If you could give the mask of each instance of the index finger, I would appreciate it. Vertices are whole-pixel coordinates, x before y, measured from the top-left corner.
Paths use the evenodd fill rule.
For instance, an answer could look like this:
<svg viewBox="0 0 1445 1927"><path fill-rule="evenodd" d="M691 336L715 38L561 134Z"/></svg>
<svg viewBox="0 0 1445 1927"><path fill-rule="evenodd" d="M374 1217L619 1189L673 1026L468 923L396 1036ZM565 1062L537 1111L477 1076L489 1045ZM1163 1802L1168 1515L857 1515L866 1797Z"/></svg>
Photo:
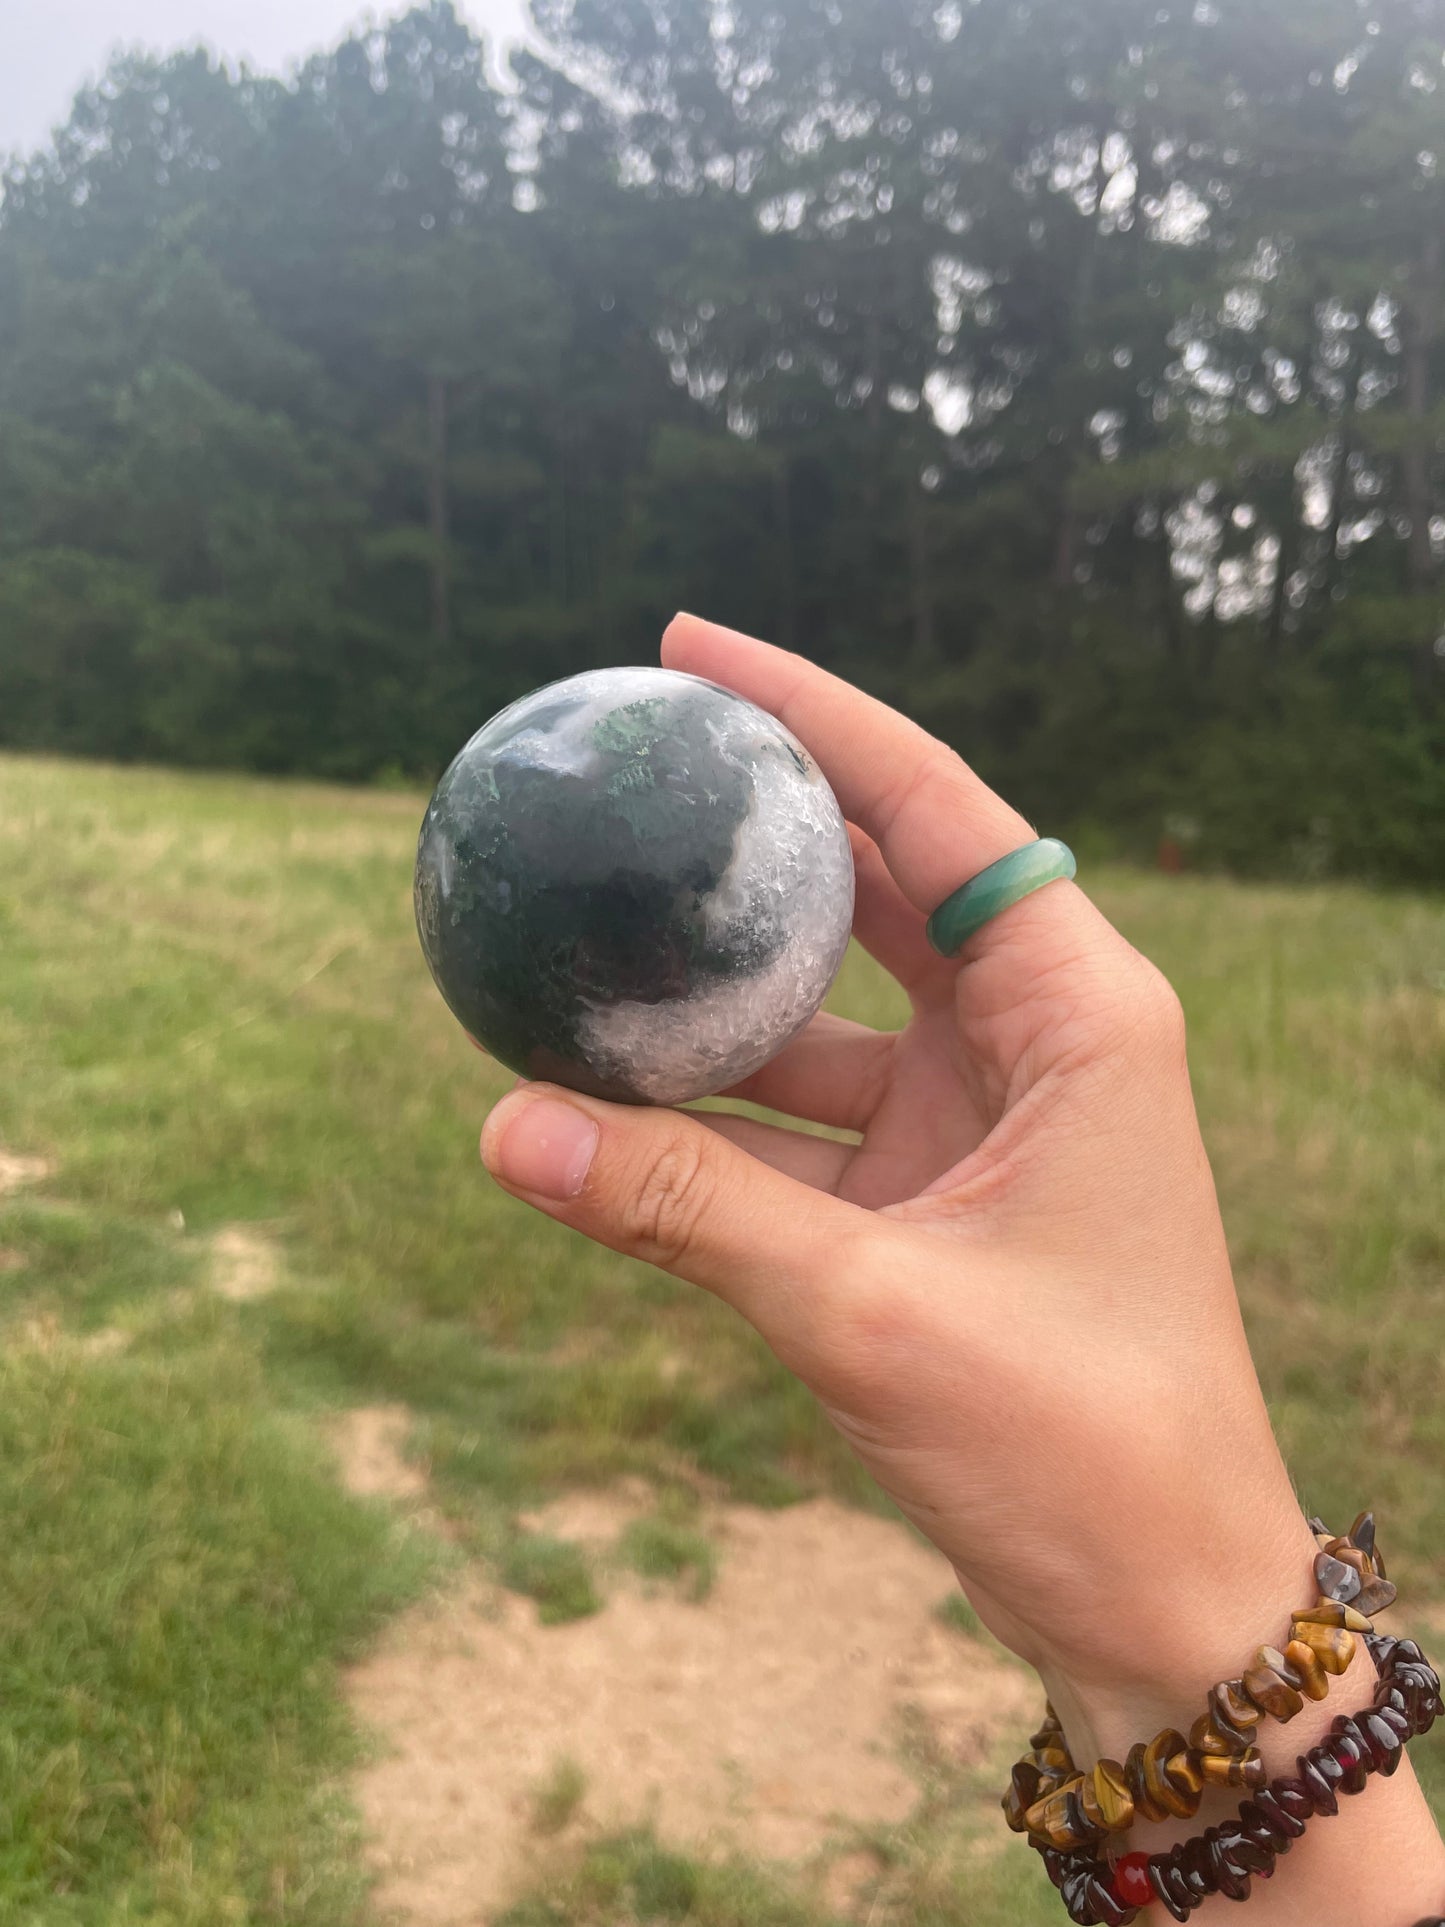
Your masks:
<svg viewBox="0 0 1445 1927"><path fill-rule="evenodd" d="M846 816L872 836L905 896L925 915L984 867L1035 838L1033 827L980 779L957 754L901 714L799 656L684 613L673 619L663 638L662 657L665 665L723 684L779 718L819 760Z"/></svg>

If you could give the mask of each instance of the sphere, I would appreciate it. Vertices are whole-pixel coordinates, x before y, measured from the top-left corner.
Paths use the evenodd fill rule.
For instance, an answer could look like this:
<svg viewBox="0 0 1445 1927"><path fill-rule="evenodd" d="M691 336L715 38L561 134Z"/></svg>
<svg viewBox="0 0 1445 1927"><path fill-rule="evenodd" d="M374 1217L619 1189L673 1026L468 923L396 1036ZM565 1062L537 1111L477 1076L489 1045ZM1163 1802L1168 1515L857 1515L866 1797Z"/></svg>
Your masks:
<svg viewBox="0 0 1445 1927"><path fill-rule="evenodd" d="M465 744L436 787L421 828L413 894L423 952L444 999L469 1034L511 1069L604 1098L672 1105L719 1091L757 1070L804 1026L820 1006L845 953L852 921L854 874L846 826L833 792L809 754L775 718L737 695L698 678L654 667L590 671L539 689L499 713Z"/></svg>

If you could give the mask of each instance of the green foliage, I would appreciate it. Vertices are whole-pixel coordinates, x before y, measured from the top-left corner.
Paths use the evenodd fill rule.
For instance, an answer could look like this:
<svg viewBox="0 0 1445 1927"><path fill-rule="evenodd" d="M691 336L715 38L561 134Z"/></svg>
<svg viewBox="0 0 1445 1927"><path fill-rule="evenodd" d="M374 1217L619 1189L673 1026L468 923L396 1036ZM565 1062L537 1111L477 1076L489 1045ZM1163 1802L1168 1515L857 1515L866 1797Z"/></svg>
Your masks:
<svg viewBox="0 0 1445 1927"><path fill-rule="evenodd" d="M619 1548L625 1562L644 1577L677 1580L690 1573L689 1596L699 1603L709 1595L715 1578L715 1554L706 1536L676 1519L660 1514L633 1521L623 1533Z"/></svg>
<svg viewBox="0 0 1445 1927"><path fill-rule="evenodd" d="M517 54L518 93L501 92L450 0L431 0L312 59L291 83L228 72L198 53L120 58L44 150L10 167L0 203L0 744L360 779L432 776L484 716L531 685L596 664L647 658L669 613L692 607L804 650L882 691L951 739L1035 818L1150 855L1183 822L1195 865L1439 882L1445 736L1443 171L1445 0L1382 10L1366 36L1348 0L1169 10L1132 0L912 8L871 0L830 13L799 0L692 9L670 0L644 32L631 0L538 0L548 53Z"/></svg>
<svg viewBox="0 0 1445 1927"><path fill-rule="evenodd" d="M540 1622L549 1625L585 1617L599 1610L601 1602L593 1586L585 1557L578 1545L542 1534L518 1533L504 1559L500 1573L507 1586L538 1601Z"/></svg>
<svg viewBox="0 0 1445 1927"><path fill-rule="evenodd" d="M604 1840L590 1847L578 1871L503 1913L497 1927L561 1927L582 1921L596 1927L611 1923L690 1921L696 1927L815 1927L821 1914L788 1891L787 1886L740 1860L717 1865L666 1849L645 1829Z"/></svg>
<svg viewBox="0 0 1445 1927"><path fill-rule="evenodd" d="M559 1871L544 1886L500 1916L498 1927L634 1927L634 1923L689 1922L691 1927L826 1927L830 1921L880 1915L918 1927L946 1927L961 1920L973 1927L1045 1927L1057 1917L1058 1899L1035 1857L984 1852L975 1830L958 1822L959 1775L939 1784L905 1827L877 1829L876 1837L844 1842L841 1852L864 1855L877 1866L861 1908L845 1913L822 1902L817 1884L782 1869L760 1867L741 1856L696 1858L664 1847L647 1828L593 1842L575 1868ZM837 1854L820 1859L819 1874Z"/></svg>
<svg viewBox="0 0 1445 1927"><path fill-rule="evenodd" d="M558 1757L546 1778L536 1789L533 1796L531 1825L534 1832L549 1836L561 1832L574 1817L585 1796L587 1783L585 1772L577 1762L569 1756Z"/></svg>
<svg viewBox="0 0 1445 1927"><path fill-rule="evenodd" d="M197 1339L180 1358L99 1357L65 1342L42 1348L7 1345L0 1393L0 1670L7 1684L0 1719L0 1909L7 1917L77 1927L127 1920L174 1924L255 1918L303 1870L312 1895L307 1920L351 1923L363 1890L326 1777L355 1756L333 1692L333 1667L423 1576L422 1548L401 1543L384 1520L345 1501L312 1443L267 1411L254 1358L242 1347Z"/></svg>
<svg viewBox="0 0 1445 1927"><path fill-rule="evenodd" d="M973 1607L961 1592L955 1591L946 1595L939 1603L935 1610L935 1615L941 1623L969 1638L977 1639L983 1636L983 1628Z"/></svg>

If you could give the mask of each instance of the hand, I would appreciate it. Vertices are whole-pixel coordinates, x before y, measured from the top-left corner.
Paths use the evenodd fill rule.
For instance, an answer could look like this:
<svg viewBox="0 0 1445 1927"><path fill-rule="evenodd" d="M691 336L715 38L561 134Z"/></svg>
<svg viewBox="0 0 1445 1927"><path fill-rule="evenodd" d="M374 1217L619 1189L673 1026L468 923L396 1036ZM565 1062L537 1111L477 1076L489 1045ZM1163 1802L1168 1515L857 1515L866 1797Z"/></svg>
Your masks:
<svg viewBox="0 0 1445 1927"><path fill-rule="evenodd" d="M948 1557L985 1624L1042 1673L1082 1760L1193 1718L1213 1680L1238 1674L1308 1593L1314 1546L1280 1459L1241 1327L1214 1190L1191 1099L1180 1005L1167 984L1071 883L1052 883L985 926L954 962L939 959L924 940L926 915L960 883L1034 834L957 756L908 721L801 659L685 616L665 636L664 663L724 683L778 716L818 758L854 828L858 938L906 989L913 1016L892 1036L826 1015L733 1095L860 1135L854 1146L733 1116L628 1109L530 1085L502 1100L483 1132L484 1161L507 1189L589 1235L718 1293L754 1324L784 1364L808 1384L879 1483ZM1445 1895L1445 1859L1416 1912Z"/></svg>

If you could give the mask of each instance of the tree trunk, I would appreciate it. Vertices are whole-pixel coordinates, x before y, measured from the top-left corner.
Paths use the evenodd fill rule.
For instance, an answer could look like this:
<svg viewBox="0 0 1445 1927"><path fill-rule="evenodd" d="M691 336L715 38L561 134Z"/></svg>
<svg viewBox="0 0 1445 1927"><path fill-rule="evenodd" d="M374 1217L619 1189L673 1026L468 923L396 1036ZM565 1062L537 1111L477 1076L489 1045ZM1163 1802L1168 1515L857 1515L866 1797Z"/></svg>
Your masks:
<svg viewBox="0 0 1445 1927"><path fill-rule="evenodd" d="M1402 319L1405 412L1410 429L1402 464L1405 504L1410 523L1406 560L1407 586L1412 593L1425 593L1431 585L1434 569L1429 527L1431 515L1430 456L1424 424L1430 408L1430 357L1435 331L1435 311L1440 263L1440 237L1433 229L1425 235L1415 285Z"/></svg>
<svg viewBox="0 0 1445 1927"><path fill-rule="evenodd" d="M1425 234L1414 286L1403 315L1404 401L1407 424L1407 440L1402 465L1402 480L1410 528L1406 553L1406 582L1410 595L1427 599L1434 585L1435 573L1430 537L1431 497L1431 456L1426 425L1430 407L1430 362L1435 336L1440 266L1440 235L1433 227ZM1438 663L1434 651L1439 619L1437 609L1428 601L1419 616L1414 651L1414 676L1422 700L1427 700L1436 685Z"/></svg>
<svg viewBox="0 0 1445 1927"><path fill-rule="evenodd" d="M780 455L773 468L774 511L779 553L780 585L778 620L778 640L781 647L797 651L796 564L793 542L790 465L786 455Z"/></svg>
<svg viewBox="0 0 1445 1927"><path fill-rule="evenodd" d="M1233 510L1237 503L1233 496L1221 495L1216 502L1221 524L1220 546L1215 558L1213 594L1198 626L1195 649L1195 680L1201 686L1213 682L1221 640L1221 626L1218 610L1221 566L1226 559L1226 546Z"/></svg>
<svg viewBox="0 0 1445 1927"><path fill-rule="evenodd" d="M445 377L431 373L427 380L428 446L427 488L428 498L428 521L431 544L431 624L434 642L445 646L451 639L451 619L449 566L449 506L447 480L448 397Z"/></svg>
<svg viewBox="0 0 1445 1927"><path fill-rule="evenodd" d="M864 319L865 335L865 365L869 388L865 404L865 417L868 427L869 454L862 480L864 506L871 522L874 544L878 544L880 537L879 523L882 504L882 475L884 459L885 421L885 379L882 350L882 328L877 306L882 294L875 284Z"/></svg>
<svg viewBox="0 0 1445 1927"><path fill-rule="evenodd" d="M938 650L929 564L926 496L920 484L914 483L909 490L907 512L910 604L911 620L911 664L916 667L933 666L937 660Z"/></svg>
<svg viewBox="0 0 1445 1927"><path fill-rule="evenodd" d="M1283 651L1285 627L1288 610L1288 584L1297 562L1300 536L1299 505L1292 476L1279 529L1279 546L1266 629L1266 639L1269 656L1277 659Z"/></svg>
<svg viewBox="0 0 1445 1927"><path fill-rule="evenodd" d="M1184 643L1179 602L1172 566L1173 548L1165 510L1160 504L1157 533L1149 545L1155 557L1159 602L1160 629L1167 659L1177 668L1183 657Z"/></svg>
<svg viewBox="0 0 1445 1927"><path fill-rule="evenodd" d="M569 588L568 471L567 420L565 404L559 400L565 393L565 385L559 376L558 391L559 399L549 493L548 542L549 583L553 599L560 606L566 604Z"/></svg>
<svg viewBox="0 0 1445 1927"><path fill-rule="evenodd" d="M1348 494L1349 461L1355 445L1354 428L1362 364L1361 329L1357 329L1352 339L1349 355L1341 377L1342 395L1336 418L1330 469L1330 516L1319 547L1318 593L1300 629L1301 637L1313 647L1327 628L1341 575L1340 538Z"/></svg>
<svg viewBox="0 0 1445 1927"><path fill-rule="evenodd" d="M1079 217L1088 223L1082 238L1070 310L1072 326L1067 344L1061 344L1061 359L1066 373L1087 353L1087 337L1095 301L1100 230L1100 206L1106 183L1103 164L1103 136L1096 132L1092 208ZM1068 422L1060 455L1062 475L1058 501L1056 537L1050 577L1055 587L1063 591L1073 587L1081 519L1071 486L1080 463L1078 425Z"/></svg>
<svg viewBox="0 0 1445 1927"><path fill-rule="evenodd" d="M1055 547L1051 571L1051 578L1055 588L1066 589L1073 585L1078 531L1078 512L1071 498L1070 485L1072 479L1071 466L1066 468L1060 507Z"/></svg>

